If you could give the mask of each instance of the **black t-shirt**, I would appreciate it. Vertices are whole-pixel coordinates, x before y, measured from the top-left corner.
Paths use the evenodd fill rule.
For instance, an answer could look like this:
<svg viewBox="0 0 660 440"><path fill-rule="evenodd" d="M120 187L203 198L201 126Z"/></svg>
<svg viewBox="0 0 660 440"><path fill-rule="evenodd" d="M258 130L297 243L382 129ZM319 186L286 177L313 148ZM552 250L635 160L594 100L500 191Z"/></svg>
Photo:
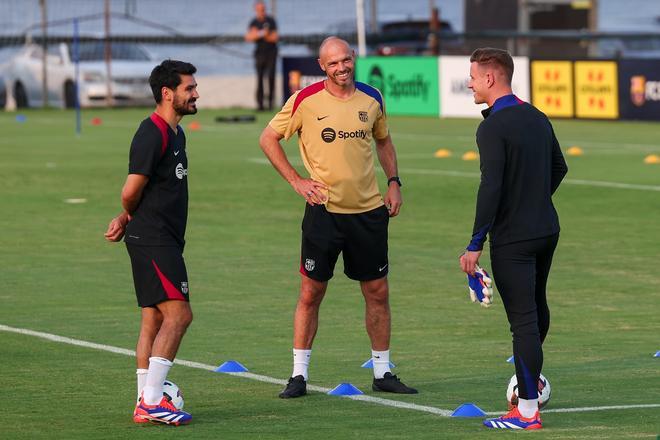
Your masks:
<svg viewBox="0 0 660 440"><path fill-rule="evenodd" d="M480 250L488 232L490 236L491 246L495 246L552 235L560 231L559 220L552 202L552 196L567 172L567 167L551 124L546 116L530 104L520 102L519 105L511 105L493 112L493 107L482 112L485 118L477 129L477 144L479 149L481 165L481 183L479 187L473 235L468 250Z"/></svg>
<svg viewBox="0 0 660 440"><path fill-rule="evenodd" d="M140 124L131 144L128 174L140 174L150 177L145 187L139 204L126 228L125 242L138 245L163 246L184 246L188 206L188 193L186 143L185 134L179 125L176 134L162 118L154 113Z"/></svg>
<svg viewBox="0 0 660 440"><path fill-rule="evenodd" d="M262 30L266 29L272 31L276 31L277 29L276 21L270 16L266 16L262 22L256 18L251 21L248 28L256 27L258 30ZM259 38L256 42L255 54L264 54L278 51L277 50L277 45L278 44L266 41L264 38Z"/></svg>

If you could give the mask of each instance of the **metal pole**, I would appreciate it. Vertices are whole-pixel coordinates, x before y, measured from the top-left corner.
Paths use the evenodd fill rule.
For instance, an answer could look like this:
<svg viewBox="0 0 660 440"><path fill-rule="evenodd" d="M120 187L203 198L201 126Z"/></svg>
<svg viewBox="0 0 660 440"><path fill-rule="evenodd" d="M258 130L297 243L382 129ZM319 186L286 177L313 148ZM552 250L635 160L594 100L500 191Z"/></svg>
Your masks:
<svg viewBox="0 0 660 440"><path fill-rule="evenodd" d="M439 55L440 51L439 30L440 32L440 12L438 8L433 5L433 0L431 0L432 7L430 12L431 16L430 19L429 28L430 32L428 36L429 50L432 55Z"/></svg>
<svg viewBox="0 0 660 440"><path fill-rule="evenodd" d="M271 13L270 15L274 17L276 16L277 5L277 1L275 0L271 0Z"/></svg>
<svg viewBox="0 0 660 440"><path fill-rule="evenodd" d="M378 25L377 8L377 4L378 0L370 0L370 13L371 17L370 24L370 30L373 34L374 33L378 32Z"/></svg>
<svg viewBox="0 0 660 440"><path fill-rule="evenodd" d="M531 8L529 6L527 0L518 0L518 31L522 33L528 33L530 29L529 28ZM522 56L529 56L529 42L527 37L518 37L518 48L517 55Z"/></svg>
<svg viewBox="0 0 660 440"><path fill-rule="evenodd" d="M358 50L358 56L362 57L366 56L366 37L365 28L364 5L364 0L356 0L356 10L357 28Z"/></svg>
<svg viewBox="0 0 660 440"><path fill-rule="evenodd" d="M72 49L75 70L74 77L74 87L75 101L74 103L76 115L76 135L81 135L81 114L79 94L80 73L79 70L79 23L78 18L74 18L74 28Z"/></svg>
<svg viewBox="0 0 660 440"><path fill-rule="evenodd" d="M589 12L588 25L589 23L589 30L592 34L598 31L598 20L599 0L591 0L591 6ZM588 53L590 57L597 57L599 53L599 42L596 40L591 40L589 44L589 51Z"/></svg>
<svg viewBox="0 0 660 440"><path fill-rule="evenodd" d="M42 103L43 107L49 107L48 80L47 58L48 56L47 29L47 0L39 0L39 5L40 5L42 21L41 20L42 34L42 93L43 99Z"/></svg>
<svg viewBox="0 0 660 440"><path fill-rule="evenodd" d="M107 95L106 102L109 107L113 106L113 97L111 79L111 62L112 54L111 50L110 33L110 0L105 0L105 40L104 55L106 67L106 85Z"/></svg>

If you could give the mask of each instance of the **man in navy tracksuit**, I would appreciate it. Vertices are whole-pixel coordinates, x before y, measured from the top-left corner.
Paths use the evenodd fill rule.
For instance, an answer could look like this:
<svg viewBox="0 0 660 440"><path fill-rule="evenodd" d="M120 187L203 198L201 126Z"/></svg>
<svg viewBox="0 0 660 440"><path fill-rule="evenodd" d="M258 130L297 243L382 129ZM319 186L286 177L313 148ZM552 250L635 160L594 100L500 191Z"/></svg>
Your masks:
<svg viewBox="0 0 660 440"><path fill-rule="evenodd" d="M518 386L519 404L502 417L483 421L488 428L519 429L538 429L542 427L538 407L538 394L537 385L543 362L542 344L549 329L549 311L546 299L546 286L554 252L559 238L559 221L551 197L568 171L560 147L548 118L533 106L518 99L512 92L513 61L509 53L500 49L482 48L474 51L471 57L469 88L473 91L475 104L487 103L489 107L482 112L484 119L479 126L476 136L480 155L481 179L477 199L476 214L472 238L460 260L461 269L473 276L486 238L490 233L490 248L493 276L504 305L513 336L513 348Z"/></svg>

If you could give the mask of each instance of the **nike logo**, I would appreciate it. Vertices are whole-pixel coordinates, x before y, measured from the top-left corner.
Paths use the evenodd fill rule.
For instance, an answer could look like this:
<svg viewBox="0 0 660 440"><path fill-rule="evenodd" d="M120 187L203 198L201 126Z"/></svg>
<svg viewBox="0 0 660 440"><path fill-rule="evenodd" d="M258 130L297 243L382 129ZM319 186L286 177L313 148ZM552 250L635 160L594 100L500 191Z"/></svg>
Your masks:
<svg viewBox="0 0 660 440"><path fill-rule="evenodd" d="M321 117L317 117L317 121L320 121L330 116L328 115Z"/></svg>
<svg viewBox="0 0 660 440"><path fill-rule="evenodd" d="M379 267L378 270L380 272L382 272L386 267L387 269L388 264L384 265L383 267Z"/></svg>
<svg viewBox="0 0 660 440"><path fill-rule="evenodd" d="M180 152L180 150L176 151L174 151L174 155L177 156Z"/></svg>

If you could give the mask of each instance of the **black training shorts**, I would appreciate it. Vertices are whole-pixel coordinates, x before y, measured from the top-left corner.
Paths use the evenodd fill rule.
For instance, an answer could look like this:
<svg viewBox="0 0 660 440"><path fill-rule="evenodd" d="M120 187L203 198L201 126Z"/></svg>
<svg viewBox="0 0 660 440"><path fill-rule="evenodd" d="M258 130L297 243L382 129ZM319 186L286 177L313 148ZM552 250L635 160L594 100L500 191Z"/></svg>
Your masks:
<svg viewBox="0 0 660 440"><path fill-rule="evenodd" d="M142 307L150 307L168 300L174 300L189 301L189 293L187 272L182 253L182 249L176 246L148 246L127 244L126 245L131 261L134 282L138 305Z"/></svg>
<svg viewBox="0 0 660 440"><path fill-rule="evenodd" d="M359 281L368 281L385 277L388 272L388 234L389 214L387 208L383 206L363 213L353 214L345 214L329 213L323 205L312 206L307 203L302 224L302 243L300 272L307 277L319 281L326 281L332 278L335 265L340 253L343 253L344 271L349 278Z"/></svg>

